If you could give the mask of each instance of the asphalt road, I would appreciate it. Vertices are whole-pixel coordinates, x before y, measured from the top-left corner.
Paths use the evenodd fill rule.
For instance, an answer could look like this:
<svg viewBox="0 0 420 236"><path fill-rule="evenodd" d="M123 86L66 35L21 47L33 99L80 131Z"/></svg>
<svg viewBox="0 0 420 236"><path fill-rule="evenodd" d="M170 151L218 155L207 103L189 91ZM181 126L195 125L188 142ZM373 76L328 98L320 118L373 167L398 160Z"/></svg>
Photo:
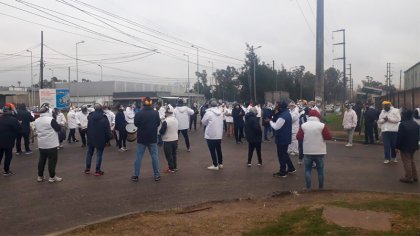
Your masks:
<svg viewBox="0 0 420 236"><path fill-rule="evenodd" d="M105 175L100 177L88 176L83 173L86 153L86 149L80 147L80 143L66 144L64 149L59 151L59 159L56 174L64 179L61 183L36 183L38 153L34 146L32 155L15 157L12 162L12 170L16 173L14 176L0 177L0 235L35 235L51 233L106 218L130 212L156 210L187 206L209 201L268 196L277 191L303 190L305 186L303 166L297 165L297 158L292 159L298 171L286 178L273 178L272 173L277 172L279 167L276 155L274 143L262 143L263 167L256 167L257 161L255 155L252 168L246 167L247 151L247 143L236 145L233 138L224 138L222 145L224 160L224 169L220 171L210 171L205 168L211 164L210 156L201 130L190 132L192 152L187 152L181 136L178 152L178 172L174 174L162 174L162 181L154 182L151 160L148 152L143 160L139 183L133 183L130 179L133 173L133 165L135 154L135 143L129 143L127 152L121 153L113 146L105 150L103 164ZM328 145L328 153L325 163L325 180L324 185L326 189L388 192L420 193L420 184L403 184L398 181L403 174L402 163L383 165L383 147L378 145L366 146L357 143L351 148L344 147L344 143L331 141ZM161 147L159 151L160 169L165 169L167 165ZM313 185L317 186L316 170L313 176ZM419 152L416 157L417 166L420 167Z"/></svg>

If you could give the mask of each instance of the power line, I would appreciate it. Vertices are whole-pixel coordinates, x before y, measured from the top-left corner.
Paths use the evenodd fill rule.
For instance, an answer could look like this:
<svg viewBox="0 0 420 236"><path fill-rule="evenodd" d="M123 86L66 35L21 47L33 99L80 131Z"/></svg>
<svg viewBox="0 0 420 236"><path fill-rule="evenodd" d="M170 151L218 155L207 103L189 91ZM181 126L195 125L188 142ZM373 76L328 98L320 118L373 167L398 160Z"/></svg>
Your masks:
<svg viewBox="0 0 420 236"><path fill-rule="evenodd" d="M300 5L298 0L296 0L296 2L299 8L302 15L303 16L306 23L308 27L314 38L316 38L315 35L315 34L312 29L302 9Z"/></svg>

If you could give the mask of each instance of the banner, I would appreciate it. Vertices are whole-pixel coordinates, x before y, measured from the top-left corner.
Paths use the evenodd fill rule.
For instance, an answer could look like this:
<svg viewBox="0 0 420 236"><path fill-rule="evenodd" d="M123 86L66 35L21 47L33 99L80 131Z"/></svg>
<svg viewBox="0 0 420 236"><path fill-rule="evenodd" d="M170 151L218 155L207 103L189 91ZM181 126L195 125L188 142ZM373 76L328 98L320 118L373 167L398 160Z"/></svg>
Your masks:
<svg viewBox="0 0 420 236"><path fill-rule="evenodd" d="M56 89L56 108L61 109L68 109L70 104L70 96L69 89Z"/></svg>
<svg viewBox="0 0 420 236"><path fill-rule="evenodd" d="M51 108L54 108L56 105L57 98L56 97L56 89L40 89L39 92L40 101L40 105L44 104L45 103L49 103Z"/></svg>

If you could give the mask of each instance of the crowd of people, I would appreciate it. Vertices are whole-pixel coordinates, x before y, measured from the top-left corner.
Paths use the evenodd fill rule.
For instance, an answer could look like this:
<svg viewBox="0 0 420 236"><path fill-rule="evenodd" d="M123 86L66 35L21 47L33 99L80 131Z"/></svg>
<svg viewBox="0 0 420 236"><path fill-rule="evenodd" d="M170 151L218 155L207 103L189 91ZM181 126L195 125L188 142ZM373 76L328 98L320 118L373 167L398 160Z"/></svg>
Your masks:
<svg viewBox="0 0 420 236"><path fill-rule="evenodd" d="M14 175L10 168L15 146L17 155L31 155L33 151L29 148L31 131L36 134L39 156L37 182L45 182L44 169L48 161L49 182L53 183L63 181L55 173L59 150L63 148L63 142L74 143L80 142L76 137L77 130L81 141L81 147L86 148L86 160L84 173L88 175L102 176L105 172L101 168L105 147L111 145L110 141L115 138L119 152L127 151L127 141L137 141L132 181L136 182L140 179L142 159L147 149L151 155L155 182L161 179L159 159L159 146L163 146L163 152L167 161L166 173L174 173L178 170L177 158L179 134L183 135L186 151L191 152L189 132L197 129L197 120L204 129L204 135L211 158L211 165L206 169L217 171L223 169L223 159L222 140L224 136L234 139L237 145L242 145L245 138L248 144L248 153L246 165L251 168L254 150L257 157L257 166L263 166L261 146L262 142L275 142L280 170L272 175L283 178L297 171L289 155L298 156L298 165L304 164L306 186L308 190L312 189L311 182L311 171L315 168L318 174L318 188L323 189L324 171L324 161L327 150L326 141L332 138L330 131L322 121L320 111L315 102L282 100L274 104L256 104L226 103L211 99L199 108L195 103L188 107L181 98L174 107L169 104L154 103L148 96L142 100L141 110L134 105L126 107L118 105L115 113L99 102L92 107L83 106L79 109L71 106L66 117L60 109L52 109L47 103L41 106L40 117L36 119L26 108L24 104L19 105L17 110L12 103L5 104L0 115L0 162L5 155L3 176ZM413 155L419 147L420 108L415 111L395 109L389 101L383 101L383 111L378 112L371 104L367 104L362 114L357 114L351 103L346 103L342 124L343 128L347 133L348 141L345 146L350 148L353 144L353 135L356 129L361 127L360 121L364 119L365 144L373 144L375 130L381 130L384 147L384 163L397 162L397 150L401 151L401 158L404 165L405 175L400 182L409 183L419 181ZM91 172L92 159L96 151L96 168ZM23 137L25 152L22 152L21 143Z"/></svg>

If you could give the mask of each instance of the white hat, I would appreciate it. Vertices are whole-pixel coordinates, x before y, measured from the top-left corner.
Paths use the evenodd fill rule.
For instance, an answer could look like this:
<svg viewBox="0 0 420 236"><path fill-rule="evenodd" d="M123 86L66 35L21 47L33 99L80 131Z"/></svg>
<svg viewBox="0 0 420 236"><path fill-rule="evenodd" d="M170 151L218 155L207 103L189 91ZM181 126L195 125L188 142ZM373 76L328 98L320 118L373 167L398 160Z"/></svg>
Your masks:
<svg viewBox="0 0 420 236"><path fill-rule="evenodd" d="M174 112L174 108L169 104L167 107L165 112L168 113L173 113Z"/></svg>

